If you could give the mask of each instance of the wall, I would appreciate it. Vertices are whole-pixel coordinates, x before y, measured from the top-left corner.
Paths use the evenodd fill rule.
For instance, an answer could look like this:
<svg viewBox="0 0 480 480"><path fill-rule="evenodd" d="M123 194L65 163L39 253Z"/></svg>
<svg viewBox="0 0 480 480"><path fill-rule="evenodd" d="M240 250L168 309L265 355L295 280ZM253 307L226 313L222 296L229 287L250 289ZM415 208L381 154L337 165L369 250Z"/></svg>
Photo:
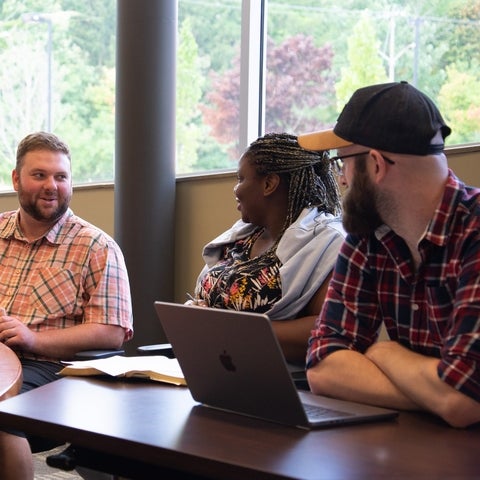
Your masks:
<svg viewBox="0 0 480 480"><path fill-rule="evenodd" d="M233 193L233 188L236 182L236 172L222 174L202 175L186 178L178 178L176 184L175 238L174 265L175 263L174 289L176 302L185 302L187 292L193 292L196 277L203 266L201 254L203 245L230 226L239 217ZM114 226L114 196L112 184L90 187L76 187L72 201L72 208L76 214L95 224L113 236ZM480 145L470 148L453 149L448 152L449 164L460 178L468 184L480 187ZM17 205L16 193L0 194L0 211L15 209ZM152 343L160 342L165 339L152 339ZM148 216L148 205L145 212Z"/></svg>
<svg viewBox="0 0 480 480"><path fill-rule="evenodd" d="M75 187L72 199L71 206L75 213L81 217L103 229L107 233L112 236L114 231L114 204L113 187L110 183L105 185L85 186ZM18 207L17 196L15 192L0 193L0 212L13 210Z"/></svg>
<svg viewBox="0 0 480 480"><path fill-rule="evenodd" d="M186 292L193 293L196 278L204 264L201 254L203 246L209 241L233 224L239 217L233 192L233 188L236 183L236 173L229 173L216 176L212 175L186 178L177 180L176 199L176 211L175 290L175 301L182 302L186 300Z"/></svg>

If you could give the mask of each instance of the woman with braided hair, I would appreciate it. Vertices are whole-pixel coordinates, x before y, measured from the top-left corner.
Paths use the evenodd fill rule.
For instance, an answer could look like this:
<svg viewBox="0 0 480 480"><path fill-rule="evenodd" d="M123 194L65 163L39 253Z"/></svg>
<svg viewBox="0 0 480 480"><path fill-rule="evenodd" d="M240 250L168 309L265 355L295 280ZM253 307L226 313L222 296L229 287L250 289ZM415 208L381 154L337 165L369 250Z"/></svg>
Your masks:
<svg viewBox="0 0 480 480"><path fill-rule="evenodd" d="M266 313L272 321L273 327L287 360L293 363L304 363L308 337L321 308L334 264L344 236L340 218L341 198L326 152L315 152L302 149L293 135L272 133L259 138L250 145L239 161L238 178L234 191L241 217L232 227L204 247L203 255L206 264L198 278L193 303L210 307Z"/></svg>

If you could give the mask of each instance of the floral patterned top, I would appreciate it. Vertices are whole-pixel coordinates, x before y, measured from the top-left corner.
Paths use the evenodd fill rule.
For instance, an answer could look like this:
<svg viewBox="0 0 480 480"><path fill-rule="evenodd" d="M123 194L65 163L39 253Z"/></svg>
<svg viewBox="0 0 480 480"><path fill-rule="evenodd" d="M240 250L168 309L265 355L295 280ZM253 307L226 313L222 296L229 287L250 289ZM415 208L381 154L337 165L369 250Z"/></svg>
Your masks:
<svg viewBox="0 0 480 480"><path fill-rule="evenodd" d="M272 308L272 305L280 299L282 295L279 270L282 265L272 248L255 258L250 258L251 249L256 240L263 232L263 228L259 228L249 236L224 246L221 258L201 279L195 291L197 298L205 300L209 307L264 313Z"/></svg>

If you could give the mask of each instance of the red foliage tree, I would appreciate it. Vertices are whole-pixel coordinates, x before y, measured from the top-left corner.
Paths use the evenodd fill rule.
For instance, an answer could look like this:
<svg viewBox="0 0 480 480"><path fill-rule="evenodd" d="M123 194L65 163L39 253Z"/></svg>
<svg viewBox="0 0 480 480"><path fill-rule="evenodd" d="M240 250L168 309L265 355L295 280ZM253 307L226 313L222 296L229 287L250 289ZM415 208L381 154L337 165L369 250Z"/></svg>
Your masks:
<svg viewBox="0 0 480 480"><path fill-rule="evenodd" d="M324 112L335 108L334 78L331 69L333 54L331 46L315 47L312 36L297 35L288 38L277 47L269 40L267 50L267 70L265 132L304 132L325 127L332 119L321 119L319 112ZM212 136L219 142L232 145L231 151L236 156L239 136L240 76L240 61L237 56L232 63L232 68L222 74L211 72L211 89L206 98L207 103L201 106L204 121L211 129Z"/></svg>

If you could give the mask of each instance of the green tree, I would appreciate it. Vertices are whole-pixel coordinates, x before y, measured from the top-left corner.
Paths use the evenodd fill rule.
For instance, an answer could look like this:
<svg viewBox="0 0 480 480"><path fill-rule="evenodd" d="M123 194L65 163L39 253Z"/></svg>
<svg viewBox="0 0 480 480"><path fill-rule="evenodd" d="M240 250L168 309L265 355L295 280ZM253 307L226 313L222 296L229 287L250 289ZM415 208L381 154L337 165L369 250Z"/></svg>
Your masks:
<svg viewBox="0 0 480 480"><path fill-rule="evenodd" d="M179 0L178 11L179 22L181 26L187 17L190 22L190 27L199 49L199 55L203 58L208 58L210 68L214 71L220 72L229 68L230 60L238 50L241 34L241 12L242 0L214 1L216 2L189 0Z"/></svg>
<svg viewBox="0 0 480 480"><path fill-rule="evenodd" d="M447 81L441 88L438 98L439 106L452 129L452 134L447 138L448 144L465 143L471 142L480 138L480 75L475 75L459 71L454 66L447 68Z"/></svg>
<svg viewBox="0 0 480 480"><path fill-rule="evenodd" d="M78 46L81 51L85 52L88 60L88 64L94 66L111 68L115 66L116 19L116 0L61 0L61 7L63 11L70 12L71 16L69 34L72 44ZM102 75L101 69L98 74L100 79Z"/></svg>
<svg viewBox="0 0 480 480"><path fill-rule="evenodd" d="M199 143L204 135L200 121L200 112L198 106L201 99L204 86L204 77L201 70L201 59L195 39L191 31L191 23L189 17L183 21L180 28L179 35L176 88L177 92L176 115L177 173L183 173L191 171L197 162Z"/></svg>
<svg viewBox="0 0 480 480"><path fill-rule="evenodd" d="M480 30L480 2L477 0L462 0L450 4L450 15L452 19L457 21L452 21L452 28L441 35L448 41L449 49L445 51L442 59L445 65L454 64L461 64L468 69L476 61L478 67L479 60Z"/></svg>
<svg viewBox="0 0 480 480"><path fill-rule="evenodd" d="M58 89L61 96L61 108L57 115L58 120L55 125L56 132L68 141L72 150L74 179L76 183L85 183L111 181L114 176L114 149L115 103L115 46L116 2L112 0L61 0L62 10L69 13L68 30L56 41L58 64L62 66L60 77L57 81Z"/></svg>
<svg viewBox="0 0 480 480"><path fill-rule="evenodd" d="M15 35L8 35L4 36L3 48L0 49L0 60L1 64L9 67L0 69L0 188L11 188L11 171L15 164L16 147L19 140L32 131L45 127L47 103L47 83L45 41L39 36L37 29L29 30L23 28L23 22L17 23L1 22L9 24L9 32L15 31Z"/></svg>
<svg viewBox="0 0 480 480"><path fill-rule="evenodd" d="M340 79L336 85L336 91L339 111L343 107L355 90L366 85L385 82L388 78L384 64L380 56L380 49L373 23L368 15L365 13L354 28L348 42L348 67L341 68Z"/></svg>
<svg viewBox="0 0 480 480"><path fill-rule="evenodd" d="M77 84L81 87L84 109L82 109L80 103L67 103L63 109L63 117L57 122L56 131L61 137L67 139L72 152L72 164L73 176L75 183L109 182L114 178L114 127L115 105L115 69L104 67L102 76L97 83L85 83L75 70L68 76L70 88ZM98 68L84 66L82 71L95 70L98 76ZM75 76L75 82L71 76Z"/></svg>
<svg viewBox="0 0 480 480"><path fill-rule="evenodd" d="M47 128L47 111L51 111L52 129L69 143L72 150L74 180L78 183L97 181L111 181L113 177L114 131L114 88L115 0L66 0L62 1L46 0L12 0L3 3L0 13L3 35L0 35L0 58L7 67L1 70L0 99L0 126L4 135L0 142L0 177L5 184L10 185L10 171L17 142L28 132ZM53 88L51 98L47 84L49 78ZM49 57L52 62L51 76L47 67Z"/></svg>

